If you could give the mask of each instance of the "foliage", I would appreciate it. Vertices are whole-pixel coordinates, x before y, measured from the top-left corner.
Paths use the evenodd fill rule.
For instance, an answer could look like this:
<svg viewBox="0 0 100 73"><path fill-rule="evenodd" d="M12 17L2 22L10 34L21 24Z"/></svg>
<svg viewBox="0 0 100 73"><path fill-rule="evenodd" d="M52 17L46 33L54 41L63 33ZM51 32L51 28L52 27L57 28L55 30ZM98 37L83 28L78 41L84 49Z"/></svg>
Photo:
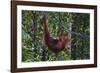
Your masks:
<svg viewBox="0 0 100 73"><path fill-rule="evenodd" d="M89 59L90 54L89 56L90 52L89 54L90 50L89 48L91 47L89 46L90 44L89 40L90 42L90 36L89 38L90 32L89 23L90 25L89 18L90 20L89 15L90 14L84 13L85 14L78 13L76 14L72 14L73 16L74 21L73 22L72 31L73 31L78 33L77 37L76 35L72 35L72 40L73 38L72 45L72 59ZM80 35L81 34L83 35Z"/></svg>

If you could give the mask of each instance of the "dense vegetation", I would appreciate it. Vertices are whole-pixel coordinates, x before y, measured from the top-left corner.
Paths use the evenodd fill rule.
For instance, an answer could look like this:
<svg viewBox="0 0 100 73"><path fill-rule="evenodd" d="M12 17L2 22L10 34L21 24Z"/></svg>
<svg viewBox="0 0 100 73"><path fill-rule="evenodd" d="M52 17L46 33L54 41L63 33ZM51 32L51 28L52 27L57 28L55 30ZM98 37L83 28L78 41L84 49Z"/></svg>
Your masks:
<svg viewBox="0 0 100 73"><path fill-rule="evenodd" d="M89 54L90 48L89 46L90 42L89 37L90 33L89 24L89 14L87 13L76 13L60 12L51 12L35 11L31 11L23 10L22 13L22 61L25 62L30 62L49 61L72 60L89 59L90 53ZM48 16L48 20L49 24L48 23L49 32L50 32L52 36L56 38L59 31L62 31L68 34L68 37L71 38L71 43L64 49L68 49L63 51L62 51L56 54L49 50L48 49L46 45L44 44L43 29L43 19L42 19L44 14L46 14ZM31 31L31 29L34 25L34 31ZM45 60L42 59L45 58Z"/></svg>

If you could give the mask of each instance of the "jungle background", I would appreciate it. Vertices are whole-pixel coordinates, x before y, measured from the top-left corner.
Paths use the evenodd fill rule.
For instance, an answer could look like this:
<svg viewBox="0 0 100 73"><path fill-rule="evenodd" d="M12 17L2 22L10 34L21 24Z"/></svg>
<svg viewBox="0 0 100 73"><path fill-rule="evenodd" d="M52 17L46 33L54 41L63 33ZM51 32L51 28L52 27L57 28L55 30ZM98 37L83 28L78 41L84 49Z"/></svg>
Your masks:
<svg viewBox="0 0 100 73"><path fill-rule="evenodd" d="M54 12L38 11L32 11L22 10L22 62L32 62L49 61L55 61L72 60L78 60L89 59L90 57L90 26L90 15L87 13L80 13L58 12ZM48 28L51 35L56 38L59 31L64 31L62 32L68 33L68 37L71 38L71 41L69 45L64 49L67 49L56 54L49 50L48 49L46 45L44 44L43 33L43 17L45 13L48 17ZM34 27L34 31L31 30L32 27Z"/></svg>

